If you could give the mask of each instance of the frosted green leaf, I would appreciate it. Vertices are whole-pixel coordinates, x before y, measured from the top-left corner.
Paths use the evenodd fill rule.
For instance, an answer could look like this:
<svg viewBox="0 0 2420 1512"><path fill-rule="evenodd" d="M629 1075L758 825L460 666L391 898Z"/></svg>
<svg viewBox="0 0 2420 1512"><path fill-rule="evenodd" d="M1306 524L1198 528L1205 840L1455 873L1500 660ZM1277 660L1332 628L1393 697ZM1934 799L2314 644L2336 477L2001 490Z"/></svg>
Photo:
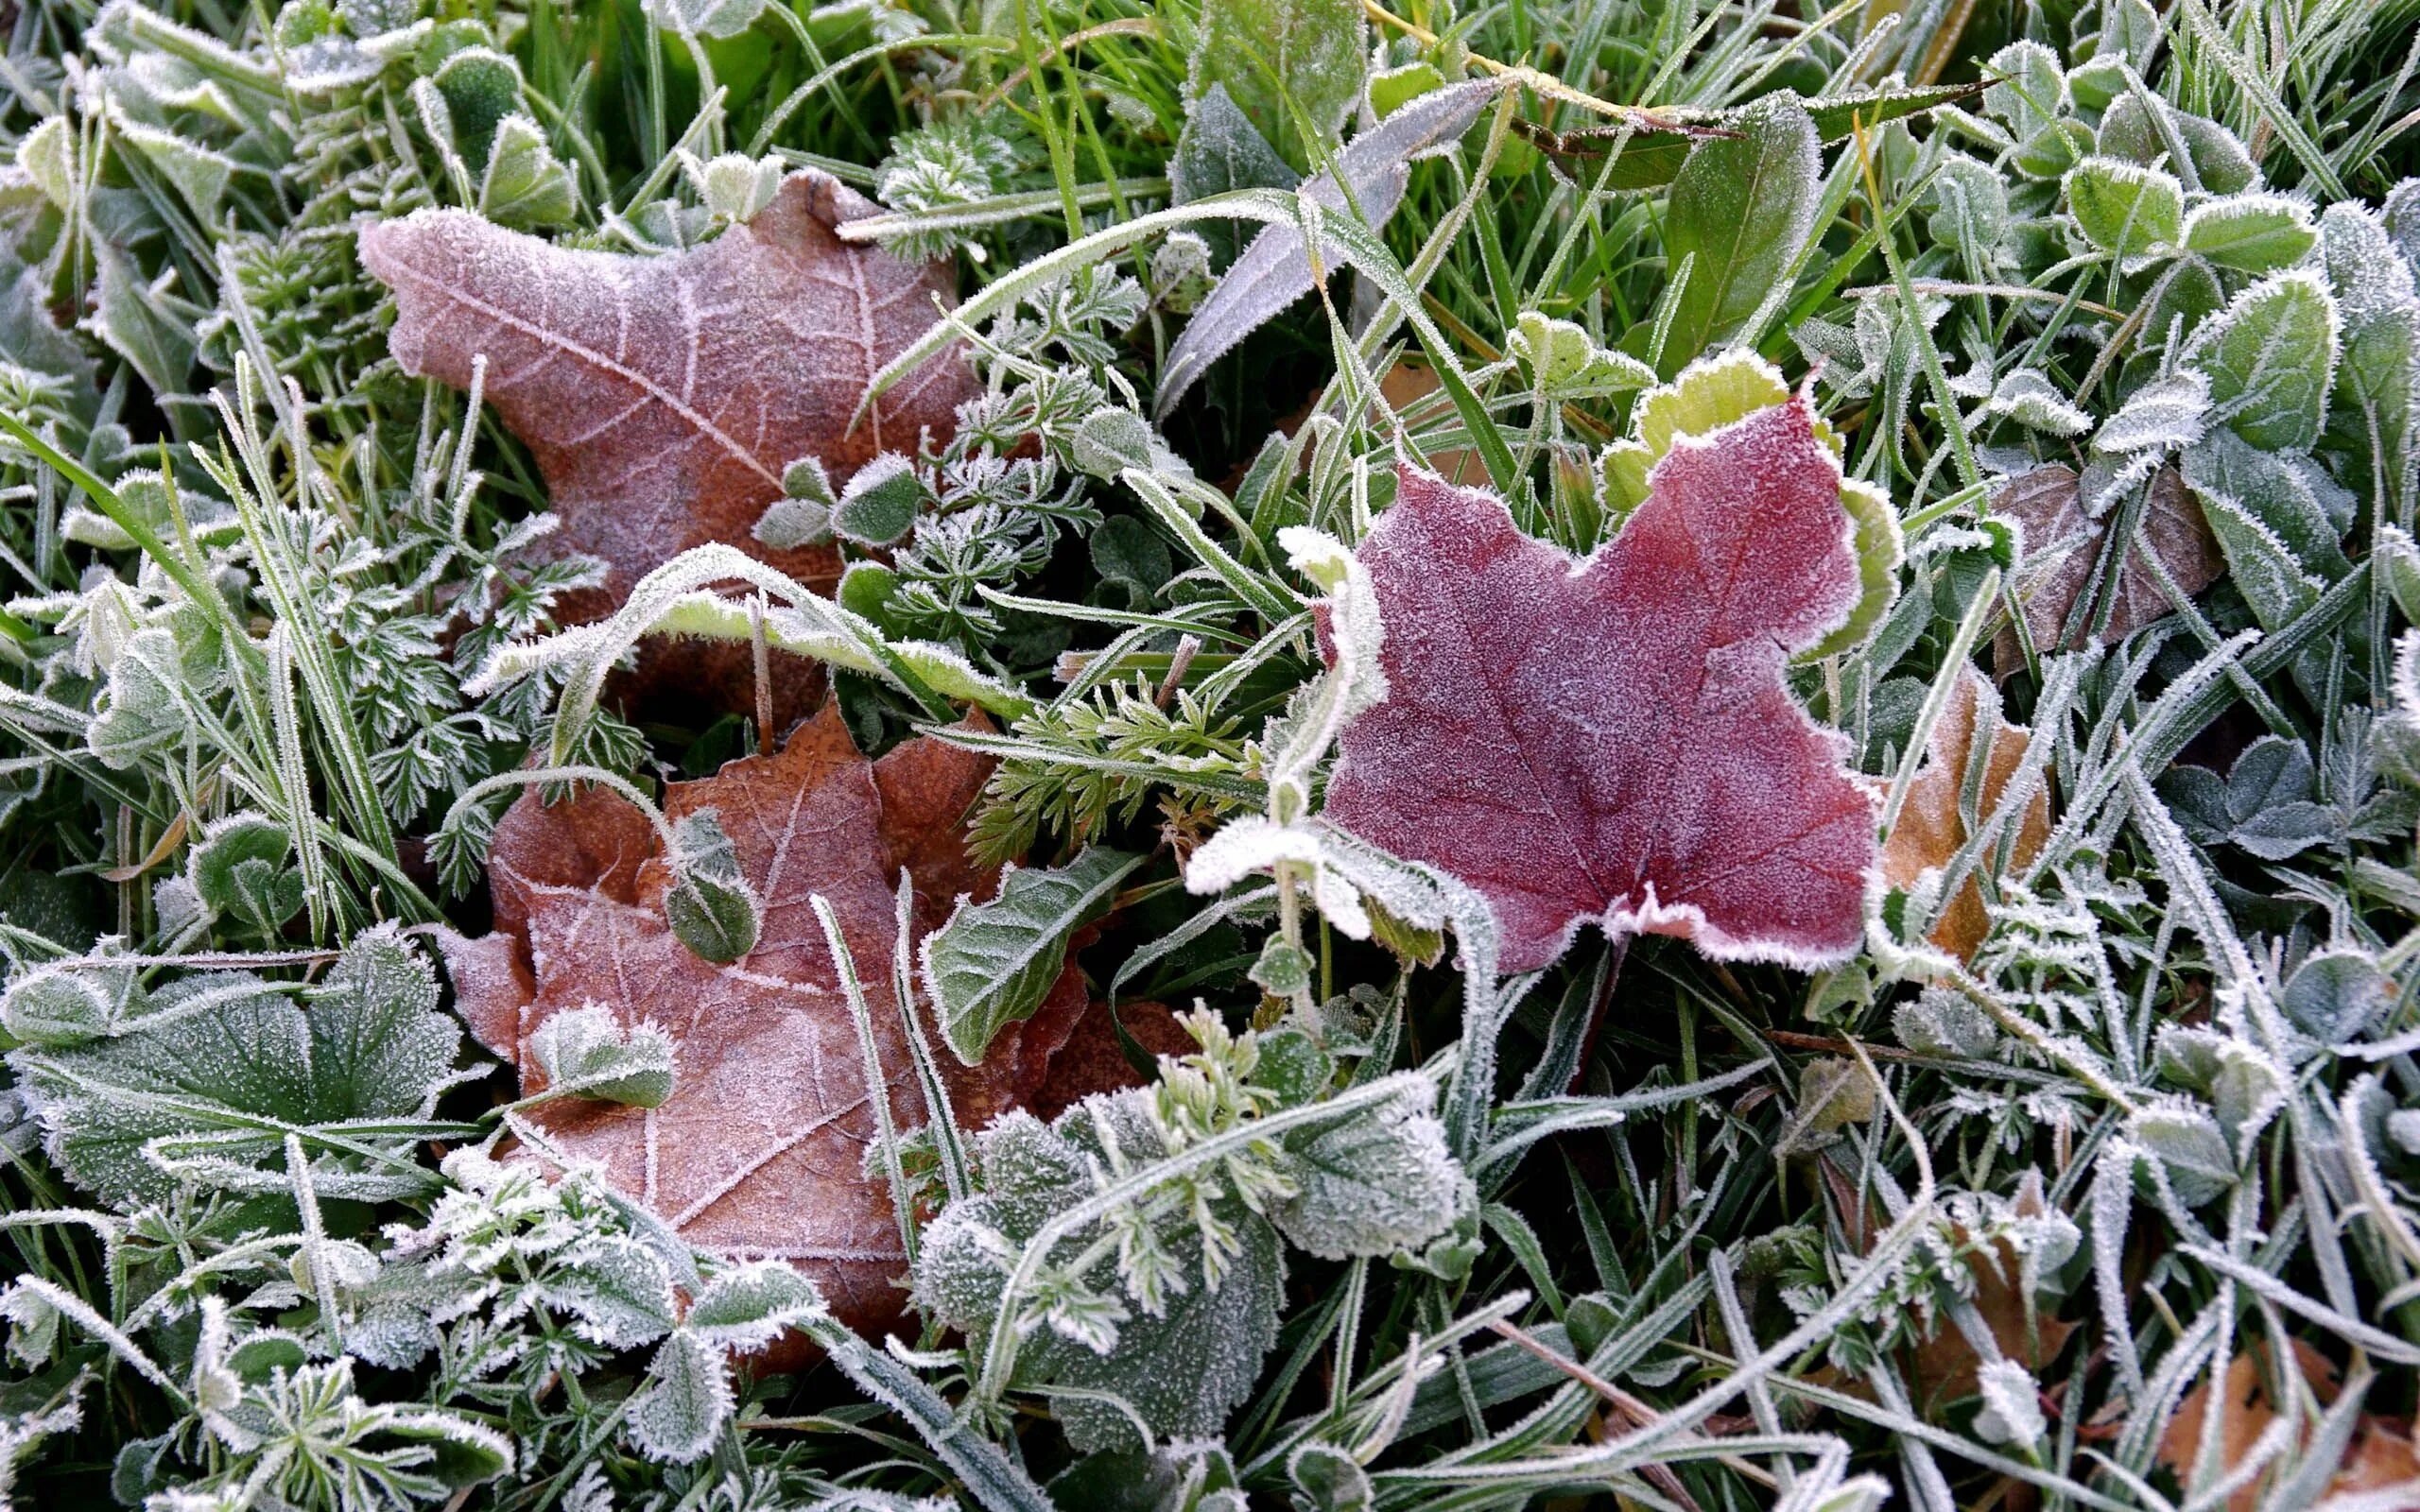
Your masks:
<svg viewBox="0 0 2420 1512"><path fill-rule="evenodd" d="M2301 199L2267 193L2245 193L2205 201L2194 207L2184 223L2183 246L2218 266L2248 273L2263 274L2291 266L2302 258L2318 238L2308 203Z"/></svg>
<svg viewBox="0 0 2420 1512"><path fill-rule="evenodd" d="M2092 417L2062 393L2040 369L2019 367L2001 376L1984 408L1987 414L2003 416L2029 429L2063 438L2078 437L2092 427Z"/></svg>
<svg viewBox="0 0 2420 1512"><path fill-rule="evenodd" d="M1111 479L1129 467L1150 469L1153 464L1154 438L1148 422L1132 411L1115 405L1106 405L1088 416L1077 426L1070 450L1078 469L1097 478Z"/></svg>
<svg viewBox="0 0 2420 1512"><path fill-rule="evenodd" d="M540 128L528 115L515 112L499 124L479 189L477 208L490 221L526 231L568 224L577 218L579 205L572 168L557 158Z"/></svg>
<svg viewBox="0 0 2420 1512"><path fill-rule="evenodd" d="M692 1303L683 1328L716 1348L745 1353L759 1352L793 1329L825 1315L826 1310L813 1280L791 1265L781 1261L761 1261L742 1264L715 1276Z"/></svg>
<svg viewBox="0 0 2420 1512"><path fill-rule="evenodd" d="M2181 234L2184 211L2182 187L2173 175L2108 157L2093 157L2079 164L2065 180L2067 199L2080 230L2094 246L2126 259L2130 264L2156 250L2173 248Z"/></svg>
<svg viewBox="0 0 2420 1512"><path fill-rule="evenodd" d="M733 37L749 28L763 12L767 0L642 0L642 8L647 17L656 27L678 34L717 39Z"/></svg>
<svg viewBox="0 0 2420 1512"><path fill-rule="evenodd" d="M1308 1506L1314 1512L1365 1512L1375 1505L1374 1491L1368 1472L1347 1450L1314 1440L1301 1445L1287 1458L1288 1474L1299 1493L1296 1504Z"/></svg>
<svg viewBox="0 0 2420 1512"><path fill-rule="evenodd" d="M2211 420L2224 423L2250 444L2267 450L2308 450L2319 439L2339 350L2337 308L2323 278L2308 269L2274 275L2239 294L2215 320L2204 326L2188 349L2186 360L2210 379Z"/></svg>
<svg viewBox="0 0 2420 1512"><path fill-rule="evenodd" d="M664 1259L641 1241L620 1236L604 1236L588 1245L572 1263L553 1269L546 1277L543 1294L547 1306L574 1314L576 1332L588 1340L611 1349L629 1349L661 1338L676 1325L677 1306L671 1276Z"/></svg>
<svg viewBox="0 0 2420 1512"><path fill-rule="evenodd" d="M1334 146L1349 112L1360 99L1366 65L1366 19L1357 0L1205 0L1184 91L1189 102L1201 99L1214 85L1222 85L1242 115L1295 169L1308 168L1321 149Z"/></svg>
<svg viewBox="0 0 2420 1512"><path fill-rule="evenodd" d="M1778 92L1756 100L1733 122L1738 135L1700 140L1673 181L1668 201L1665 251L1668 266L1677 269L1686 258L1691 271L1677 301L1659 366L1668 375L1739 327L1787 283L1812 227L1821 170L1819 136L1814 123L1796 95Z"/></svg>
<svg viewBox="0 0 2420 1512"><path fill-rule="evenodd" d="M660 1107L671 1093L674 1074L673 1041L665 1028L644 1022L625 1032L613 1010L597 1004L550 1016L532 1036L530 1050L545 1078L546 1096L581 1096L643 1108Z"/></svg>
<svg viewBox="0 0 2420 1512"><path fill-rule="evenodd" d="M132 966L96 969L62 964L41 968L18 977L0 1000L0 1027L10 1040L49 1048L72 1047L112 1033L148 1010L147 998Z"/></svg>
<svg viewBox="0 0 2420 1512"><path fill-rule="evenodd" d="M997 898L979 904L961 898L946 925L925 937L921 952L925 987L936 1008L945 1041L964 1064L977 1065L995 1035L1009 1023L1027 1019L1039 1007L1062 971L1070 936L1105 912L1119 884L1142 863L1143 856L1101 848L1088 848L1063 868L1007 869Z"/></svg>
<svg viewBox="0 0 2420 1512"><path fill-rule="evenodd" d="M2317 600L2322 584L2302 567L2283 540L2238 502L2222 494L2201 494L2204 514L2226 559L2234 582L2264 628L2275 629L2288 625Z"/></svg>
<svg viewBox="0 0 2420 1512"><path fill-rule="evenodd" d="M202 221L213 222L239 164L227 155L175 132L122 117L112 122L116 139L134 148L152 168L174 186Z"/></svg>
<svg viewBox="0 0 2420 1512"><path fill-rule="evenodd" d="M2179 1200L2188 1208L2201 1207L2235 1185L2238 1171L2219 1125L2209 1113L2188 1103L2175 1100L2147 1108L2128 1121L2129 1137L2161 1163Z"/></svg>
<svg viewBox="0 0 2420 1512"><path fill-rule="evenodd" d="M1435 64L1425 60L1417 60L1398 67L1380 70L1371 76L1368 86L1369 102L1373 114L1380 120L1422 94L1443 87L1445 77Z"/></svg>
<svg viewBox="0 0 2420 1512"><path fill-rule="evenodd" d="M752 157L742 153L722 153L704 161L685 152L680 157L683 172L711 217L726 226L749 220L769 207L777 198L784 172L782 160L775 156Z"/></svg>
<svg viewBox="0 0 2420 1512"><path fill-rule="evenodd" d="M2039 1385L2020 1363L2004 1358L1984 1363L1977 1370L1978 1387L1984 1405L1976 1421L1976 1433L1987 1442L2030 1450L2040 1442L2047 1432L2047 1422L2039 1402Z"/></svg>
<svg viewBox="0 0 2420 1512"><path fill-rule="evenodd" d="M2351 568L2339 541L2337 526L2301 472L2270 453L2256 449L2231 431L2218 430L2184 453L2183 476L2207 508L2233 507L2252 516L2282 542L2304 572L2325 582L2342 578Z"/></svg>
<svg viewBox="0 0 2420 1512"><path fill-rule="evenodd" d="M16 161L54 207L64 212L73 206L77 175L77 135L64 115L52 115L43 120L20 139L16 150Z"/></svg>
<svg viewBox="0 0 2420 1512"><path fill-rule="evenodd" d="M2221 840L2230 842L2265 860L2281 861L2329 838L2338 828L2334 810L2312 800L2317 771L2308 751L2300 742L2266 734L2238 754L2224 780L2204 767L2180 764L2161 778L2160 789L2175 808L2175 817L2191 838L2205 844Z"/></svg>
<svg viewBox="0 0 2420 1512"><path fill-rule="evenodd" d="M1443 1125L1434 1117L1435 1087L1426 1076L1408 1072L1393 1078L1401 1088L1400 1096L1336 1123L1287 1138L1287 1170L1299 1191L1271 1209L1270 1216L1290 1243L1321 1258L1374 1257L1414 1251L1445 1231L1458 1208L1457 1194L1467 1179L1446 1147Z"/></svg>
<svg viewBox="0 0 2420 1512"><path fill-rule="evenodd" d="M1932 182L1931 195L1937 206L1927 224L1931 234L1959 251L1976 270L1989 270L2009 227L2009 205L2006 188L1997 173L1976 160L1955 153L1945 160Z"/></svg>
<svg viewBox="0 0 2420 1512"><path fill-rule="evenodd" d="M688 1463L701 1458L713 1448L734 1410L734 1395L721 1350L696 1333L683 1328L667 1336L649 1366L648 1383L631 1404L626 1423L631 1440L649 1458L667 1463Z"/></svg>
<svg viewBox="0 0 2420 1512"><path fill-rule="evenodd" d="M1975 1058L1989 1056L1998 1043L1998 1032L1986 1011L1964 996L1945 988L1927 988L1916 999L1898 1005L1893 1012L1893 1034L1903 1047L1920 1054Z"/></svg>
<svg viewBox="0 0 2420 1512"><path fill-rule="evenodd" d="M1410 162L1450 148L1500 90L1494 82L1471 81L1422 94L1353 140L1299 190L1300 215L1356 215L1373 231L1386 224L1408 188ZM1229 267L1167 353L1154 404L1154 415L1163 418L1209 366L1255 329L1312 289L1318 282L1302 221L1266 224ZM1318 266L1332 269L1348 262L1344 246L1333 232L1320 238Z"/></svg>
<svg viewBox="0 0 2420 1512"><path fill-rule="evenodd" d="M2044 126L2023 141L2010 161L2019 173L2031 180L2043 181L2059 180L2095 150L2095 141L2090 129L2072 119L2062 119Z"/></svg>
<svg viewBox="0 0 2420 1512"><path fill-rule="evenodd" d="M2315 951L2288 978L2279 1005L2291 1022L2324 1045L2340 1047L2360 1038L2385 1015L2396 997L2396 986L2371 956L2353 948Z"/></svg>
<svg viewBox="0 0 2420 1512"><path fill-rule="evenodd" d="M913 527L918 514L930 496L909 457L894 453L885 453L858 470L842 491L830 518L833 530L839 536L859 545L883 546L899 541Z"/></svg>
<svg viewBox="0 0 2420 1512"><path fill-rule="evenodd" d="M1986 72L1996 80L1982 92L1983 110L2008 126L2013 135L2023 140L2062 114L2067 101L2064 71L2056 52L2037 42L2018 41L2003 46L1987 60Z"/></svg>
<svg viewBox="0 0 2420 1512"><path fill-rule="evenodd" d="M1178 138L1169 169L1173 202L1183 204L1226 191L1252 188L1292 189L1302 179L1238 108L1223 84L1215 82L1188 107L1186 122ZM1233 242L1233 228L1206 228L1204 235L1224 232L1226 241Z"/></svg>
<svg viewBox="0 0 2420 1512"><path fill-rule="evenodd" d="M673 847L668 862L673 878L663 902L666 920L681 942L704 961L728 964L747 954L758 939L762 904L741 870L734 846L714 809L707 807L683 816L672 827Z"/></svg>
<svg viewBox="0 0 2420 1512"><path fill-rule="evenodd" d="M214 1179L239 1187L255 1184L245 1173L284 1160L284 1136L262 1120L308 1128L339 1127L349 1121L425 1119L453 1074L460 1030L439 1011L434 973L386 925L359 936L334 966L306 1014L290 993L240 971L188 976L153 994L154 1010L118 1038L53 1052L18 1051L11 1058L53 1158L74 1180L119 1205L164 1199L178 1182L153 1157L162 1141L199 1141L207 1146ZM345 1160L314 1167L313 1178L323 1195L384 1196L424 1189L431 1177L401 1156L410 1142L393 1135L362 1134L351 1143L396 1153L394 1161ZM285 1178L271 1169L256 1184L282 1188Z"/></svg>
<svg viewBox="0 0 2420 1512"><path fill-rule="evenodd" d="M1284 1295L1285 1265L1277 1233L1267 1223L1239 1211L1227 1213L1243 1245L1216 1291L1202 1285L1198 1279L1157 1317L1138 1311L1119 1325L1117 1348L1105 1356L1052 1334L1036 1333L1041 1349L1028 1348L1047 1384L1115 1396L1162 1437L1190 1438L1216 1435L1231 1411L1250 1395L1275 1336ZM1115 1406L1055 1391L1050 1403L1071 1444L1086 1452L1132 1447L1137 1443L1132 1420ZM1198 1263L1188 1254L1179 1263L1198 1273Z"/></svg>
<svg viewBox="0 0 2420 1512"><path fill-rule="evenodd" d="M2171 375L2148 382L2127 396L2117 412L2103 421L2092 443L2095 451L2116 454L2169 450L2197 442L2205 431L2210 402L2210 381L2201 372L2187 367ZM2087 513L2099 514L2098 503L2087 505Z"/></svg>
<svg viewBox="0 0 2420 1512"><path fill-rule="evenodd" d="M193 330L203 311L172 292L166 280L151 283L129 255L111 242L99 241L91 248L97 270L93 311L83 325L130 364L155 393L173 394L186 392L197 348Z"/></svg>
<svg viewBox="0 0 2420 1512"><path fill-rule="evenodd" d="M2254 186L2259 174L2243 144L2225 126L2160 103L2169 129L2182 146L2202 191L2229 196ZM2169 155L2167 137L2137 94L2130 90L2112 102L2102 119L2097 146L2100 153L2150 167Z"/></svg>
<svg viewBox="0 0 2420 1512"><path fill-rule="evenodd" d="M483 174L490 163L501 124L522 107L522 81L517 64L511 59L486 47L474 46L452 54L429 79L438 96L443 99L452 146L474 174Z"/></svg>
<svg viewBox="0 0 2420 1512"><path fill-rule="evenodd" d="M303 884L300 872L286 866L293 840L287 828L256 814L239 814L219 821L189 856L187 876L203 903L216 914L233 919L257 936L271 936L303 906Z"/></svg>

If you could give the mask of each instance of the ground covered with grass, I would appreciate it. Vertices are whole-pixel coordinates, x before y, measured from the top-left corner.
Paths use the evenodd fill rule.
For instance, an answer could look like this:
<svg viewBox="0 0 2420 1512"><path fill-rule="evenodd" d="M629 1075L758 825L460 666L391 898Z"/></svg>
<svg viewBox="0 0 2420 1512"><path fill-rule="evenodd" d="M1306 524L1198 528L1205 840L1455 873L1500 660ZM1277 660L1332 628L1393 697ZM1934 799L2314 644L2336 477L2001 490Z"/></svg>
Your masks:
<svg viewBox="0 0 2420 1512"><path fill-rule="evenodd" d="M1789 1507L1793 1510L2420 1507L2420 44L2411 0L1663 0L1470 6L1344 0L20 0L0 73L0 1505L382 1509Z"/></svg>

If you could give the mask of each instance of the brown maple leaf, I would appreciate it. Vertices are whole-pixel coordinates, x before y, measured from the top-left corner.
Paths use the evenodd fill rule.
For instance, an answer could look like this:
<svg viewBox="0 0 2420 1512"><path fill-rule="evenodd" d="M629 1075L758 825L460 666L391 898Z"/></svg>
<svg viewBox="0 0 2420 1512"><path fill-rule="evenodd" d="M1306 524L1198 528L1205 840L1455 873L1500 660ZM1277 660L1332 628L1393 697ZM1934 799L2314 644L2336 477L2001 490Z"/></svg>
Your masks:
<svg viewBox="0 0 2420 1512"><path fill-rule="evenodd" d="M1890 886L1906 887L1927 869L1945 866L1970 838L1962 807L1963 787L1979 738L1983 743L1985 766L1976 810L1979 818L1990 816L1999 804L2028 746L2029 729L2005 722L1997 691L1979 670L1963 667L1931 732L1925 763L1909 786L1903 806L1881 852L1881 874ZM1971 955L1988 933L1989 921L1978 882L1969 876L1939 916L1928 936L1934 945L1962 959ZM2017 868L2030 864L2048 838L2049 814L2047 791L2037 790L2019 819L2009 861Z"/></svg>
<svg viewBox="0 0 2420 1512"><path fill-rule="evenodd" d="M478 1040L518 1070L525 1096L545 1089L531 1038L551 1015L597 1003L627 1028L653 1021L676 1040L674 1091L655 1109L569 1098L527 1110L531 1131L564 1158L598 1161L608 1178L707 1250L788 1260L815 1278L838 1315L864 1330L885 1328L901 1314L904 1257L890 1192L864 1168L877 1127L854 1018L811 900L820 895L833 906L868 997L893 1119L902 1129L927 1122L890 980L896 936L895 880L903 867L917 881L919 935L947 915L957 892L990 893L998 876L969 859L959 835L992 762L924 737L872 763L859 756L837 713L827 708L775 754L735 761L711 779L671 785L665 807L673 818L713 808L762 907L756 945L727 967L701 960L672 934L661 908L671 876L649 822L622 799L595 788L550 807L527 795L501 821L490 855L497 930L478 940L441 936L460 1010ZM1099 1054L1108 1010L1093 1007L1072 956L1040 1011L1005 1031L977 1068L940 1057L958 1124L973 1128L1014 1105L1052 1108L1137 1079L1121 1057ZM1135 1004L1124 1012L1150 1049L1175 1051L1183 1032L1158 1005Z"/></svg>
<svg viewBox="0 0 2420 1512"><path fill-rule="evenodd" d="M832 546L772 550L752 535L767 507L783 496L786 466L805 456L821 460L835 487L882 451L914 452L922 432L952 432L957 405L977 390L959 348L950 347L891 387L852 424L874 372L928 328L954 290L947 263L907 263L879 249L841 242L835 228L879 208L823 173L805 169L788 175L769 207L702 248L654 257L562 249L457 209L424 209L360 231L362 263L393 290L398 313L389 347L404 370L468 389L476 357L487 359L483 394L534 456L561 523L552 547L595 555L609 569L604 592L567 600L565 619L596 618L622 601L636 579L686 547L727 542L806 582L828 586L840 567ZM688 645L676 660L689 679L746 686L746 648Z"/></svg>
<svg viewBox="0 0 2420 1512"><path fill-rule="evenodd" d="M2014 520L2024 528L2023 558L2017 569L2016 587L2035 650L2081 649L2087 642L2086 627L2062 638L2080 597L2099 580L2105 540L2120 514L2117 507L2098 520L2084 515L2077 473L2055 464L2026 472L2004 485L1992 500L1993 514ZM2191 492L2175 468L2164 467L2152 477L2135 535L2111 590L2106 620L2095 641L2107 645L2174 610L2150 562L2155 558L2185 595L2191 596L2215 582L2224 570L2224 558ZM2014 630L2003 630L1995 643L1995 661L2005 670L2021 661Z"/></svg>

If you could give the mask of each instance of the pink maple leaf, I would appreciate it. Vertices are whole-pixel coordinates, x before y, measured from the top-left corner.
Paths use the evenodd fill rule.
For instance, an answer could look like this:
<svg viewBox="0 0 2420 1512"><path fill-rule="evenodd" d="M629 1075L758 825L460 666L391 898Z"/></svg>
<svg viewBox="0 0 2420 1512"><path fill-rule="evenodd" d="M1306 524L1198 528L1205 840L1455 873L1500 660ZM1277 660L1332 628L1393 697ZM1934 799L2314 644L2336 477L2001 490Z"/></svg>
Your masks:
<svg viewBox="0 0 2420 1512"><path fill-rule="evenodd" d="M1399 856L1438 866L1486 896L1501 931L1500 966L1512 972L1548 965L1590 919L1616 937L1645 931L1689 938L1710 955L1810 966L1846 956L1861 938L1863 884L1876 859L1874 803L1841 765L1846 742L1811 719L1783 681L1786 660L1843 622L1859 591L1839 463L1797 400L1676 444L1651 473L1650 494L1615 539L1583 562L1522 533L1496 496L1403 468L1396 500L1358 551L1380 602L1389 696L1347 727L1323 812L1332 823Z"/></svg>

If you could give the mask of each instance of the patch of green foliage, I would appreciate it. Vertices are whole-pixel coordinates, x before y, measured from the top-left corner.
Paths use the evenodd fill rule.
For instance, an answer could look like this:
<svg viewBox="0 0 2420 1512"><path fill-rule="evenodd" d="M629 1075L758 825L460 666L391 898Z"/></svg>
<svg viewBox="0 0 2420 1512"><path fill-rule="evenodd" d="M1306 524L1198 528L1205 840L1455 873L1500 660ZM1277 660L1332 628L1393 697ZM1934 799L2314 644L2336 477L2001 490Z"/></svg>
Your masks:
<svg viewBox="0 0 2420 1512"><path fill-rule="evenodd" d="M2420 1408L2420 103L2413 0L2043 0L1811 9L1770 0L1367 5L1342 0L22 0L0 80L0 1504L301 1508L1517 1507L1603 1495L1655 1507L2321 1504L2353 1462L2420 1477L2391 1435ZM956 926L925 987L955 1046L1028 1012L1070 948L1106 998L1196 1003L1197 1053L1055 1120L902 1130L867 1158L913 1239L914 1339L860 1341L786 1264L700 1252L590 1171L544 1181L501 1072L461 1048L420 929L472 922L497 799L527 782L654 788L748 749L747 710L599 708L593 680L646 634L768 634L696 595L726 564L692 559L601 639L561 632L598 565L553 551L538 467L477 399L402 373L386 350L392 300L354 255L359 226L441 205L598 252L661 256L730 232L791 166L823 170L884 207L854 233L959 269L959 338L984 386L957 430L838 490L801 472L763 531L836 542L848 570L830 597L796 590L769 633L832 664L833 696L870 754L933 729L999 758L970 833L1035 872ZM1496 489L1526 530L1582 554L1615 537L1685 414L1668 380L1729 352L1778 363L1841 445L1865 590L1858 617L1789 671L1896 819L1961 675L1988 666L2023 747L2012 780L1961 773L1956 850L1870 899L1863 950L1814 975L1587 932L1547 971L1500 978L1483 902L1315 825L1337 731L1373 695L1321 657L1357 630L1352 558L1410 459ZM655 1107L674 1076L666 1037L572 1013L535 1048L571 1094ZM2002 507L2009 479L2068 468L2091 565L2053 617L2026 612L2052 548ZM695 936L743 952L755 909L710 820L683 831ZM2167 489L2207 527L2211 570L2189 584L2152 520ZM1220 282L1260 237L1304 298ZM791 1374L734 1368L793 1331L821 1352ZM1985 932L1953 954L1935 927L1972 884ZM2222 1423L2248 1359L2275 1427ZM1186 861L1223 838L1224 890L1187 892Z"/></svg>

